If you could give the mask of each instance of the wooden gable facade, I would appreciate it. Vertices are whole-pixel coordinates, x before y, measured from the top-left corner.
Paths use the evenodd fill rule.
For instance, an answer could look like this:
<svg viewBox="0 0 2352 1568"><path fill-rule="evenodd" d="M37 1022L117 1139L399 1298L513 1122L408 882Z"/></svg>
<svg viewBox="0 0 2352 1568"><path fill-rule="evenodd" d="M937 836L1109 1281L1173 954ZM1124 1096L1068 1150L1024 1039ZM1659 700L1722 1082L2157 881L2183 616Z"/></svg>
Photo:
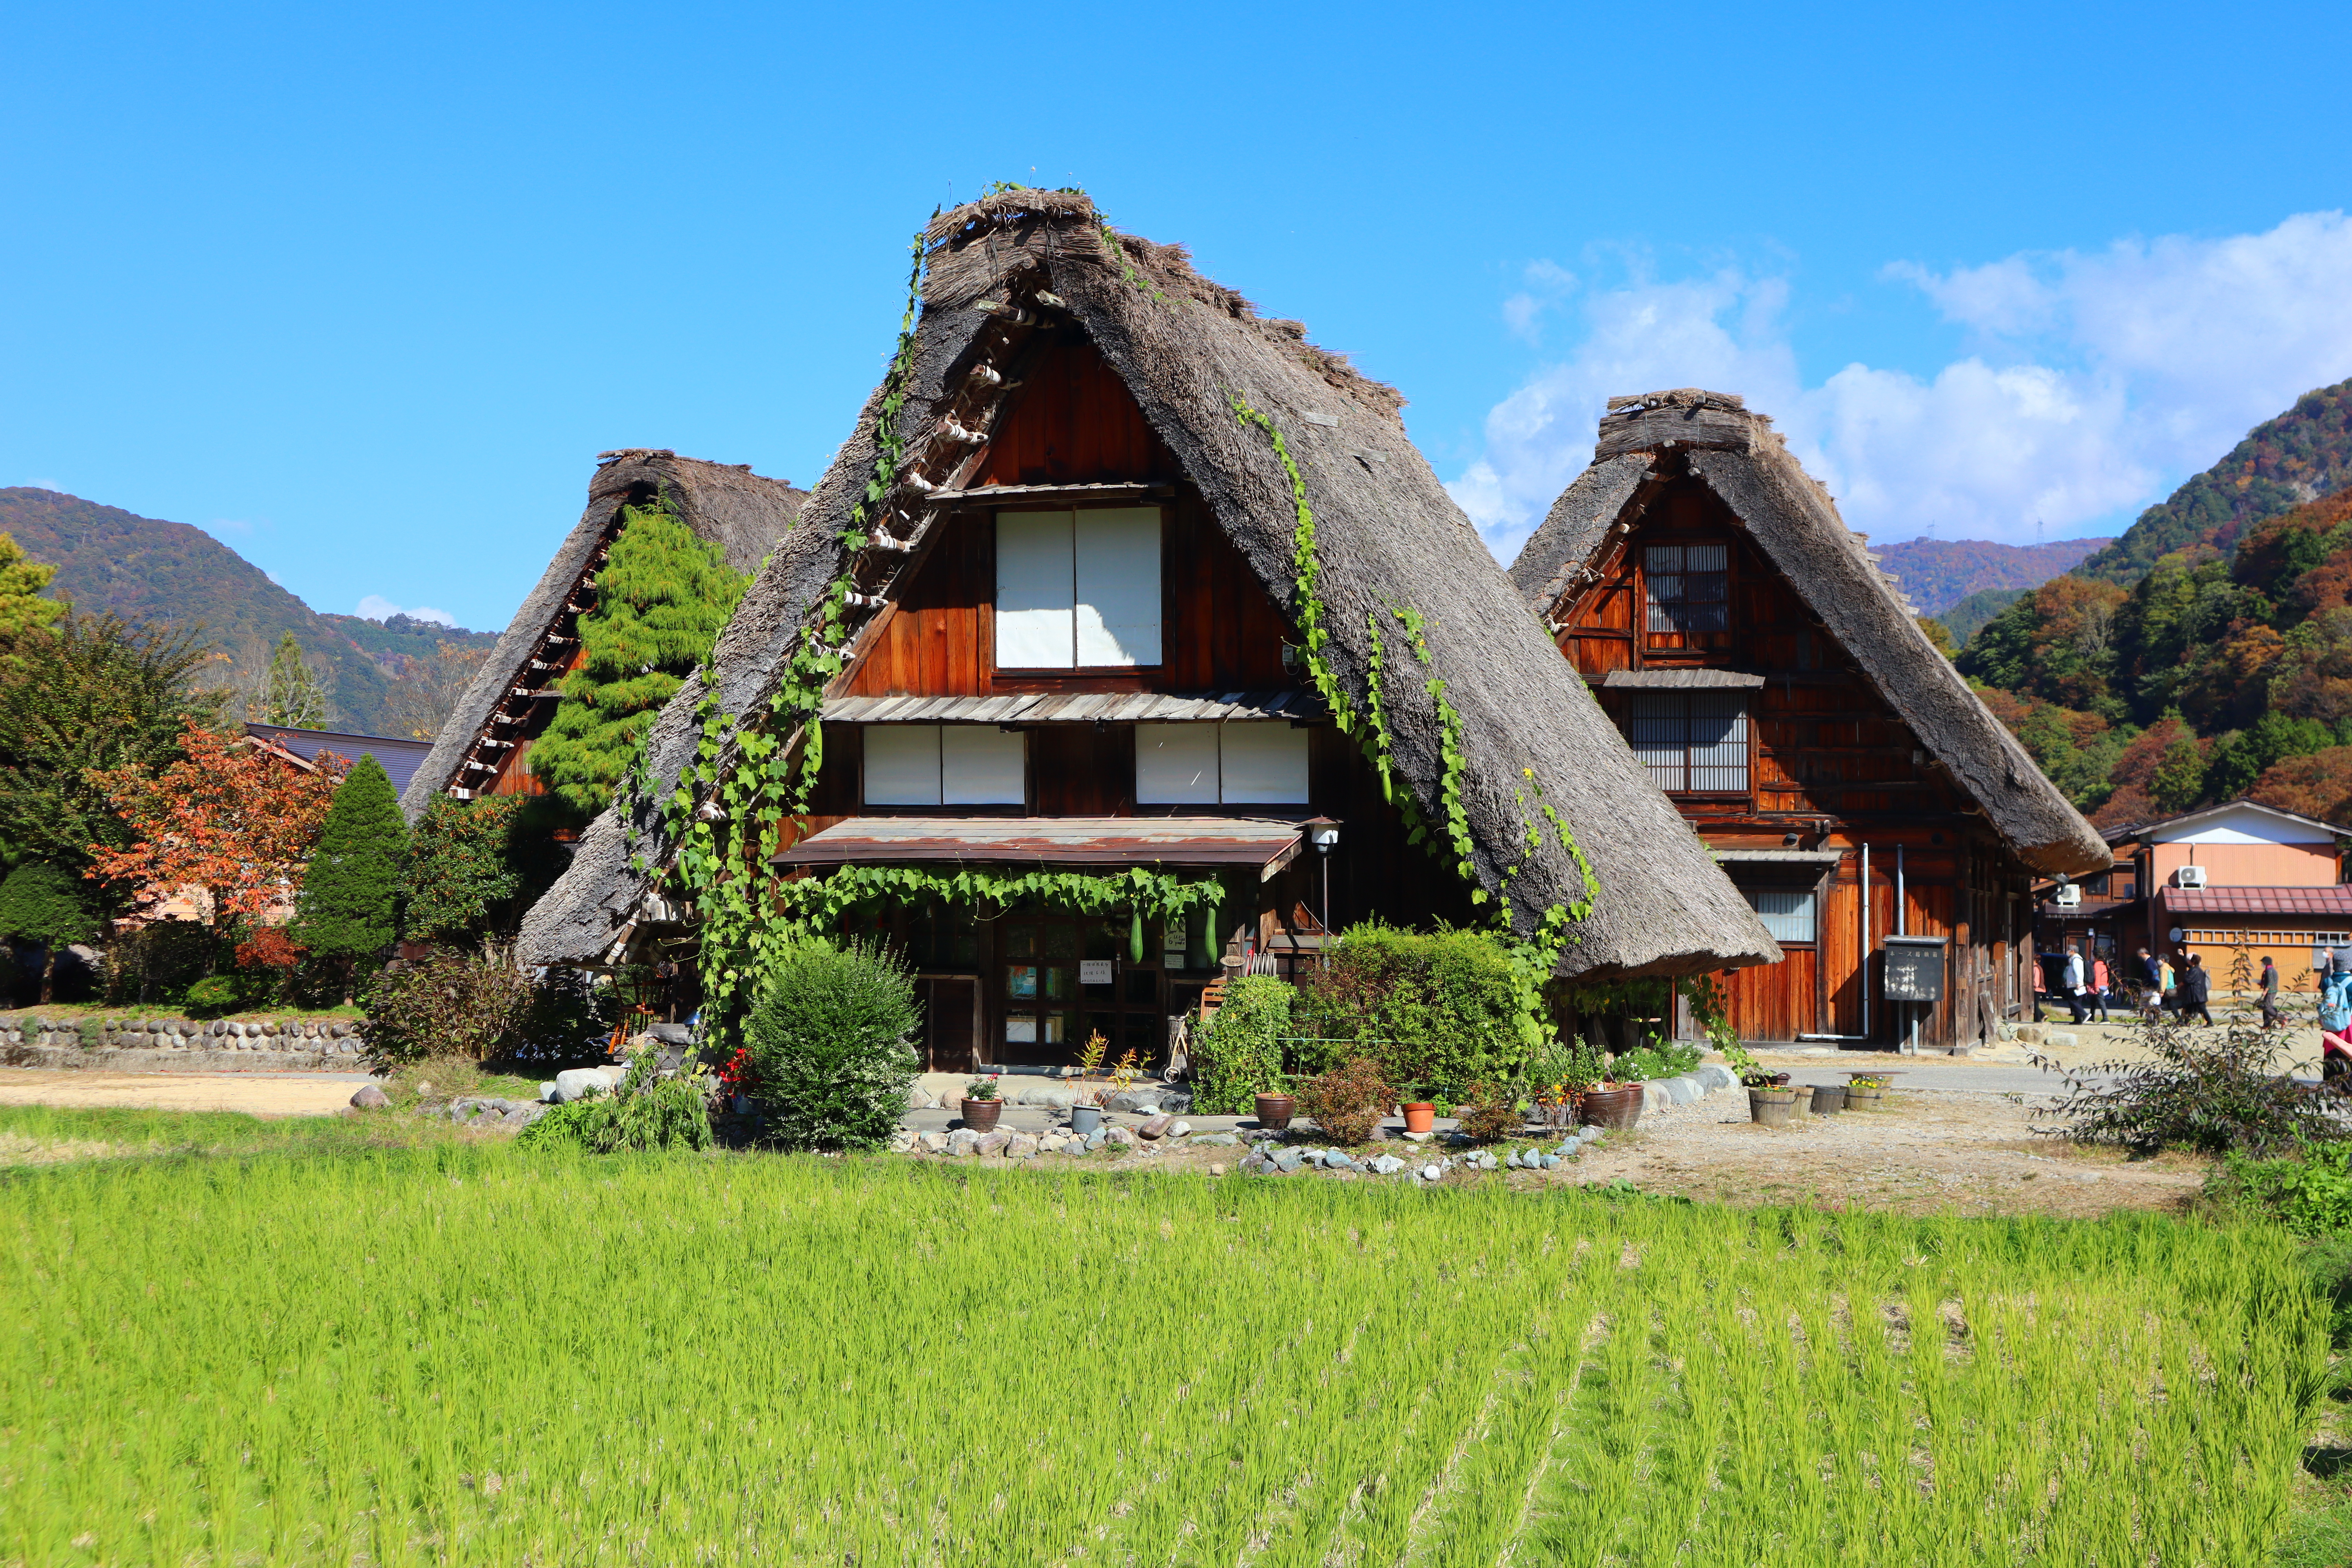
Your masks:
<svg viewBox="0 0 2352 1568"><path fill-rule="evenodd" d="M1134 865L1222 879L1228 892L1214 931L1199 915L1178 926L1034 909L985 919L966 909L891 907L855 915L849 934L877 934L911 955L927 992L927 1062L936 1069L1069 1063L1090 1033L1147 1062L1163 1058L1169 1024L1233 964L1286 973L1314 959L1327 931L1374 914L1409 924L1474 916L1459 878L1408 837L1354 743L1333 726L1294 665L1297 636L1118 376L1074 324L1031 338L1003 373L1016 385L988 440L959 472L888 604L875 615L828 694L823 763L786 868L811 873L851 859L989 863L1008 871L1056 863L1099 872ZM1158 649L1153 661L1044 669L1008 665L999 630L1001 531L1007 520L1062 512L1157 518ZM1194 747L1212 731L1227 776L1218 791L1152 789L1146 759L1157 742ZM942 784L937 799L908 799L904 762L938 733ZM1303 823L1317 816L1339 822L1341 842L1326 860L1305 844ZM1257 799L1234 771L1241 749L1276 782ZM1001 789L954 788L960 766L1000 770ZM1240 834L1247 849L1205 836Z"/></svg>
<svg viewBox="0 0 2352 1568"><path fill-rule="evenodd" d="M1979 736L1930 730L1923 687L1938 714L1981 707L1943 662L1910 663L1926 646L1900 597L1761 425L1726 399L1740 453L1692 449L1689 431L1654 430L1646 450L1624 437L1557 510L1514 573L1655 783L1702 837L1782 949L1781 962L1722 975L1731 1019L1745 1040L1940 1050L1977 1042L2031 1005L2033 867L1950 760L1984 746ZM1763 507L1764 489L1730 483L1731 463L1755 465L1759 431L1769 460L1807 486L1828 521ZM1869 596L1878 627L1866 638L1851 617L1824 610L1823 595ZM2096 859L2086 824L2054 851L2066 868ZM2037 773L2021 782L2011 758L2010 783L2054 794Z"/></svg>

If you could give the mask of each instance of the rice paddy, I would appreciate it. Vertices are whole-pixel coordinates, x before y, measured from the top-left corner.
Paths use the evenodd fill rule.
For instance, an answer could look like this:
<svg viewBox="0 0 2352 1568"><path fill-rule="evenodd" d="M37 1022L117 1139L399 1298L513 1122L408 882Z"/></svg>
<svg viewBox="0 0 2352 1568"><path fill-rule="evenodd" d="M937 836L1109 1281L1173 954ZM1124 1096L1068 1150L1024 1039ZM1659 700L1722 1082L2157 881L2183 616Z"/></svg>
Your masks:
<svg viewBox="0 0 2352 1568"><path fill-rule="evenodd" d="M2262 1562L2281 1530L2327 1353L2326 1319L2281 1236L2132 1216L2094 1223L1914 1220L1322 1182L762 1158L573 1161L457 1143L420 1149L90 1162L0 1175L0 1562L47 1564L771 1563L1056 1564L1877 1563L2239 1564Z"/></svg>

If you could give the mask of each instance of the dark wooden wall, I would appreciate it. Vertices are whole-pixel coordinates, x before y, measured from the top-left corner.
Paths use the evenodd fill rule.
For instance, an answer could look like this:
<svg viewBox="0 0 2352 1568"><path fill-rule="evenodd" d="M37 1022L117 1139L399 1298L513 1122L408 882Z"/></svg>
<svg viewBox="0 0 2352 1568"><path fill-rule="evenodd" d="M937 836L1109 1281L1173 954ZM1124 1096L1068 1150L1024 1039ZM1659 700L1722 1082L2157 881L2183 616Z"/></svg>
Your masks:
<svg viewBox="0 0 2352 1568"><path fill-rule="evenodd" d="M1610 670L1715 668L1766 676L1765 685L1749 690L1749 790L1746 795L1677 796L1676 805L1715 848L1780 849L1794 833L1801 847L1843 853L1822 880L1815 943L1788 946L1782 963L1733 973L1725 980L1735 1022L1748 1039L1787 1040L1804 1034L1858 1035L1864 1030L1864 987L1871 987L1871 1042L1892 1045L1910 1014L1884 1003L1875 952L1895 928L1899 849L1906 934L1948 937L1945 998L1922 1016L1921 1043L1937 1046L1974 1039L1987 1003L1992 1017L2011 1016L2031 984L2008 931L2009 896L2025 891L2027 874L1854 661L1815 618L1730 510L1700 481L1671 480L1596 564L1599 579L1555 612L1561 649L1580 670L1597 680ZM1652 543L1728 542L1730 628L1717 635L1652 635L1644 630L1643 548ZM1871 954L1862 945L1861 848L1870 848ZM1627 693L1601 689L1602 704L1622 720Z"/></svg>

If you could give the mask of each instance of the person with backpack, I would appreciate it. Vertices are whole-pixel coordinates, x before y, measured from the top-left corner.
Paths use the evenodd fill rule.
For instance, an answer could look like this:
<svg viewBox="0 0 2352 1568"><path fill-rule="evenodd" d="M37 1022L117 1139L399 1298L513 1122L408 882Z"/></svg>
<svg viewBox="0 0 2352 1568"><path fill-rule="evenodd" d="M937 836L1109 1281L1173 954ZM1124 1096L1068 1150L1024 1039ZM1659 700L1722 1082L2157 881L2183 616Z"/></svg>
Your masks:
<svg viewBox="0 0 2352 1568"><path fill-rule="evenodd" d="M2214 1025L2209 1007L2210 989L2210 975L2202 964L2200 955L2191 952L2179 977L2179 993L2178 1017L2185 1025L2193 1012L2209 1027Z"/></svg>

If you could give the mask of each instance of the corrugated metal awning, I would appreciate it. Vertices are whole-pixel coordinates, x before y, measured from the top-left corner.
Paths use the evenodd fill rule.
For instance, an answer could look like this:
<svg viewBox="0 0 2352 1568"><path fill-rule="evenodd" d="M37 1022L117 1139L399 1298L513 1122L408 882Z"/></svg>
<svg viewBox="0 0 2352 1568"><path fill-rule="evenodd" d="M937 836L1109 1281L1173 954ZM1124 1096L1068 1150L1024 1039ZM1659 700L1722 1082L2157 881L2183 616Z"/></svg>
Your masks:
<svg viewBox="0 0 2352 1568"><path fill-rule="evenodd" d="M1767 683L1763 675L1712 668L1669 668L1636 670L1621 669L1606 671L1600 684L1608 689L1759 689Z"/></svg>
<svg viewBox="0 0 2352 1568"><path fill-rule="evenodd" d="M958 861L1078 866L1255 867L1263 879L1273 876L1298 854L1304 829L1295 821L1202 817L855 817L824 829L772 859L784 868L915 861Z"/></svg>
<svg viewBox="0 0 2352 1568"><path fill-rule="evenodd" d="M2319 917L2339 921L2352 919L2352 885L2272 886L2210 888L2203 889L2161 889L2160 897L2167 918L2221 914L2242 915L2270 914Z"/></svg>
<svg viewBox="0 0 2352 1568"><path fill-rule="evenodd" d="M1317 720L1325 716L1319 699L1301 690L1183 694L1137 692L1098 693L1038 693L988 697L844 697L825 700L820 717L828 723L981 723L1011 724L1215 721L1272 719Z"/></svg>

